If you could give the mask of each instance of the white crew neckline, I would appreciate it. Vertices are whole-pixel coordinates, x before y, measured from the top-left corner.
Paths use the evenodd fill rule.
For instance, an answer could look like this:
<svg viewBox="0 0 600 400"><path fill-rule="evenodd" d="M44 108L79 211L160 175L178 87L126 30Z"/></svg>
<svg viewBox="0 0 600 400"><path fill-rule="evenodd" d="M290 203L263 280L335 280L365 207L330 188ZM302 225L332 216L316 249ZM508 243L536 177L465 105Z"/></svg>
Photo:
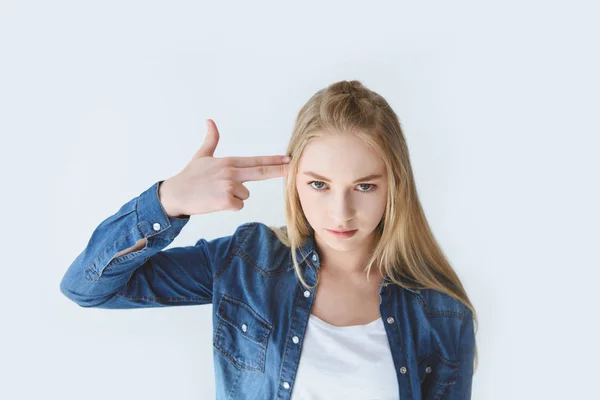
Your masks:
<svg viewBox="0 0 600 400"><path fill-rule="evenodd" d="M346 331L355 330L370 330L378 327L380 323L382 323L381 317L380 317L373 321L369 323L361 325L337 326L331 324L321 319L315 315L311 313L310 316L311 322L312 322L322 327L332 331L342 332Z"/></svg>

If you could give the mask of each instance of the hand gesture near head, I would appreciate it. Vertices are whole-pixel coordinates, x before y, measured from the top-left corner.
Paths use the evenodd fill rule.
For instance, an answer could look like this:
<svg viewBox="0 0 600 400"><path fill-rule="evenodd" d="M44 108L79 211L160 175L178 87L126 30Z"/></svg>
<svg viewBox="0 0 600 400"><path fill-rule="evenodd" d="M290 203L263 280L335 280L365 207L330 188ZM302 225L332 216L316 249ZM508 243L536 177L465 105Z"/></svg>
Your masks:
<svg viewBox="0 0 600 400"><path fill-rule="evenodd" d="M243 183L247 181L257 181L286 176L288 171L288 161L283 162L283 156L228 157L220 158L215 158L214 153L220 137L215 122L209 118L207 122L207 134L203 143L183 170L177 174L161 183L159 189L159 198L169 216L174 216L204 214L225 210L241 210L244 205L243 201L249 198L250 193Z"/></svg>

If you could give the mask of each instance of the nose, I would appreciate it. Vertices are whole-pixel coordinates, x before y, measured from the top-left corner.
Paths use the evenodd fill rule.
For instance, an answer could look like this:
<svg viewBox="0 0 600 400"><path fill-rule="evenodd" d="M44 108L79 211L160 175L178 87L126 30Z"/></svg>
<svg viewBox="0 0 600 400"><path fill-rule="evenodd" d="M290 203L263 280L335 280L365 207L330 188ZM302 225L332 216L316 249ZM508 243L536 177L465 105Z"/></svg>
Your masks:
<svg viewBox="0 0 600 400"><path fill-rule="evenodd" d="M329 212L331 219L339 225L346 225L346 222L351 220L354 218L355 212L354 205L352 201L352 197L353 196L342 193L330 197Z"/></svg>

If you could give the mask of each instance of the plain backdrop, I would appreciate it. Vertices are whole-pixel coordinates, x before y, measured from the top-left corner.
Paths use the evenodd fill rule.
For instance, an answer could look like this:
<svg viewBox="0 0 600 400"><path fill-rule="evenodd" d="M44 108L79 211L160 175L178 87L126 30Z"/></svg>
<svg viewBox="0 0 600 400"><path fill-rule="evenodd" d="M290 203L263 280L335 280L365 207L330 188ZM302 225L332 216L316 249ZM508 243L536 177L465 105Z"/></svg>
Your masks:
<svg viewBox="0 0 600 400"><path fill-rule="evenodd" d="M214 119L221 133L216 157L282 154L285 150L298 111L314 92L340 79L357 79L386 98L399 116L407 139L420 198L433 232L462 280L478 312L480 324L477 338L480 365L473 382L473 399L561 399L590 398L597 394L599 241L599 138L600 80L598 6L592 1L415 2L395 1L210 2L192 1L0 1L0 99L2 235L0 399L214 399L210 305L129 310L83 309L67 299L59 290L60 280L99 223L157 181L179 173L204 140L206 118ZM194 216L170 247L193 244L201 237L209 239L229 234L244 221L284 224L283 182L283 178L246 184L252 194L241 211Z"/></svg>

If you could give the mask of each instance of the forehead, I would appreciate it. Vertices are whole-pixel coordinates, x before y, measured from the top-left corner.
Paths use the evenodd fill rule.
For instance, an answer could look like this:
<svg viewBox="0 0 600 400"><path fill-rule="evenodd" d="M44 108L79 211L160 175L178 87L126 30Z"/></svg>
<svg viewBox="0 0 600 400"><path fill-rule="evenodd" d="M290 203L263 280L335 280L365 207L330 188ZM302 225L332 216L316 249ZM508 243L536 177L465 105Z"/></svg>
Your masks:
<svg viewBox="0 0 600 400"><path fill-rule="evenodd" d="M342 177L350 177L363 176L372 173L385 173L385 165L380 156L367 146L361 138L351 134L327 134L319 138L314 139L308 143L303 152L299 162L299 172L308 170L334 178L335 176Z"/></svg>

